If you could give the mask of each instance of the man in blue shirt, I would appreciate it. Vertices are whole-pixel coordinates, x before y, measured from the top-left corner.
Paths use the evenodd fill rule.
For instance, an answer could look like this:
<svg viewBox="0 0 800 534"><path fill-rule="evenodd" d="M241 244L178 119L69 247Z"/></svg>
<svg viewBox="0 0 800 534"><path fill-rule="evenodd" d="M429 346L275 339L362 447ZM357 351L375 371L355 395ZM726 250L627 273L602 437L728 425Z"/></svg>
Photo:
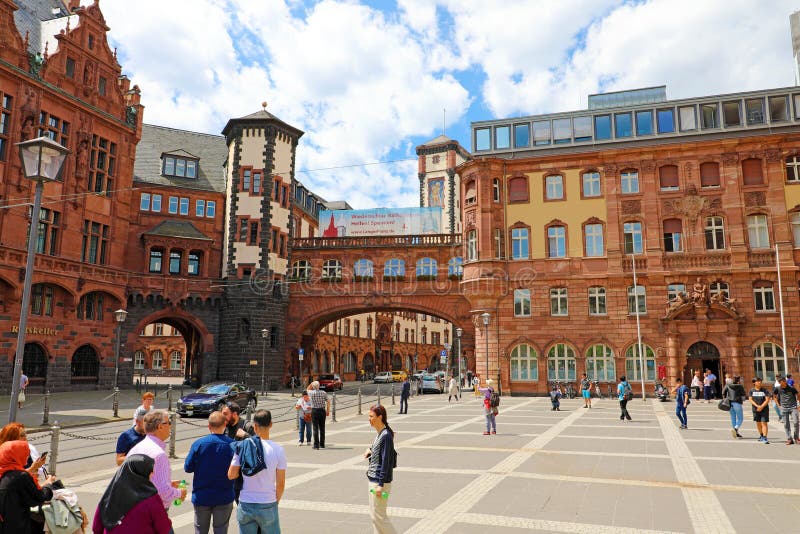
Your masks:
<svg viewBox="0 0 800 534"><path fill-rule="evenodd" d="M681 378L676 378L675 381L676 386L673 391L676 398L676 415L681 423L680 428L683 429L688 429L686 408L690 401L689 388L683 383Z"/></svg>
<svg viewBox="0 0 800 534"><path fill-rule="evenodd" d="M116 462L118 466L123 463L128 453L132 448L146 437L146 434L144 429L143 414L137 414L134 426L121 433L117 440L116 449Z"/></svg>
<svg viewBox="0 0 800 534"><path fill-rule="evenodd" d="M192 499L195 515L195 534L207 534L213 518L213 534L227 534L234 498L234 481L229 479L227 474L233 455L233 450L230 445L234 440L226 435L226 418L220 411L209 414L208 423L210 434L199 439L193 443L185 461L184 470L188 473L194 473Z"/></svg>

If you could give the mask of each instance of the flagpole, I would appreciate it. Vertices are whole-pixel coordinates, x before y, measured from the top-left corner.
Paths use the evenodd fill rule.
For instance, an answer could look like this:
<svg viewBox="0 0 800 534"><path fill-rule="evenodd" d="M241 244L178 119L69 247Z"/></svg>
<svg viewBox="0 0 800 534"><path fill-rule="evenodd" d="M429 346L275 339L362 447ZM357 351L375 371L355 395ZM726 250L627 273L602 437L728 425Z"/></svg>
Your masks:
<svg viewBox="0 0 800 534"><path fill-rule="evenodd" d="M789 373L788 362L785 327L784 313L782 293L782 286L779 253L778 246L776 242L775 247L776 263L778 283L779 303L781 328L783 349L784 369L784 376Z"/></svg>
<svg viewBox="0 0 800 534"><path fill-rule="evenodd" d="M637 333L638 346L640 369L642 400L646 401L645 382L645 374L646 370L644 364L642 346L640 322L638 287L637 277L635 263L635 254L631 253L631 258L633 270L634 292L635 309Z"/></svg>

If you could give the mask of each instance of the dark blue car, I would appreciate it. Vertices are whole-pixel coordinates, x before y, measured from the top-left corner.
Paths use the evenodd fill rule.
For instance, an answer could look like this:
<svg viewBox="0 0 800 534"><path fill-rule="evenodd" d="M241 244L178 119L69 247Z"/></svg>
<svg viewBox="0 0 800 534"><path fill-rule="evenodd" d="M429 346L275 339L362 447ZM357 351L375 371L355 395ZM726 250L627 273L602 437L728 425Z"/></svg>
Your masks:
<svg viewBox="0 0 800 534"><path fill-rule="evenodd" d="M247 408L254 410L257 404L257 396L255 391L240 383L228 382L215 382L203 386L193 393L183 396L177 403L177 413L182 416L205 415L217 410L221 410L224 405L228 403L238 404L243 412Z"/></svg>

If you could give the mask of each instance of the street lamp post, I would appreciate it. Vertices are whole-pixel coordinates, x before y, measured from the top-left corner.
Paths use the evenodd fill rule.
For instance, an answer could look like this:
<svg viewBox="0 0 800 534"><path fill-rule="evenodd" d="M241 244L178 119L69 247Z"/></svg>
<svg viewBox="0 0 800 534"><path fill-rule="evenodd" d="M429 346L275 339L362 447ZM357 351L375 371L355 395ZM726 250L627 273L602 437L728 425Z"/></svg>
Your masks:
<svg viewBox="0 0 800 534"><path fill-rule="evenodd" d="M462 385L462 370L461 363L462 365L461 346L461 336L463 331L460 327L455 329L457 344L458 371L459 393Z"/></svg>
<svg viewBox="0 0 800 534"><path fill-rule="evenodd" d="M269 330L265 328L261 330L262 342L262 353L261 386L261 391L263 395L265 391L265 376L266 354L266 341L269 334Z"/></svg>
<svg viewBox="0 0 800 534"><path fill-rule="evenodd" d="M36 182L34 198L28 242L27 258L19 320L16 353L12 381L12 388L9 403L9 422L14 422L16 418L21 374L23 364L27 319L29 314L32 279L38 234L39 220L44 183L59 180L63 167L64 160L71 151L47 137L40 137L15 144L19 147L19 151L23 172L25 177Z"/></svg>
<svg viewBox="0 0 800 534"><path fill-rule="evenodd" d="M485 329L485 345L486 353L485 357L486 365L486 375L484 379L485 381L489 379L489 338L488 340L489 331L490 315L487 311L480 315Z"/></svg>
<svg viewBox="0 0 800 534"><path fill-rule="evenodd" d="M119 365L120 353L120 348L121 330L122 324L126 319L128 312L123 309L119 309L114 312L114 316L117 324L116 329L115 352L115 361L114 384L115 390L118 386Z"/></svg>

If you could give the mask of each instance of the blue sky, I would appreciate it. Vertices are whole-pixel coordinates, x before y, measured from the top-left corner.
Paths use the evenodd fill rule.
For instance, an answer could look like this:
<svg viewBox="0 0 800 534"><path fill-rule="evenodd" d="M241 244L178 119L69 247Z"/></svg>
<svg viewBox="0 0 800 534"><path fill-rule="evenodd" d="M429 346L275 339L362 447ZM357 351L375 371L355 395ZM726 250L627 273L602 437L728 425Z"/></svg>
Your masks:
<svg viewBox="0 0 800 534"><path fill-rule="evenodd" d="M124 70L142 90L146 122L217 134L229 118L252 113L266 100L269 111L306 132L298 148L297 169L297 178L328 200L346 200L355 207L414 206L419 200L414 147L442 133L442 108L446 108L447 134L470 150L469 126L472 121L585 108L587 94L666 84L669 99L791 85L795 83L788 18L797 5L787 0L637 0L509 0L499 3L474 0L317 0L137 0L135 18L127 1L109 0L101 4ZM395 163L359 166L380 161Z"/></svg>

